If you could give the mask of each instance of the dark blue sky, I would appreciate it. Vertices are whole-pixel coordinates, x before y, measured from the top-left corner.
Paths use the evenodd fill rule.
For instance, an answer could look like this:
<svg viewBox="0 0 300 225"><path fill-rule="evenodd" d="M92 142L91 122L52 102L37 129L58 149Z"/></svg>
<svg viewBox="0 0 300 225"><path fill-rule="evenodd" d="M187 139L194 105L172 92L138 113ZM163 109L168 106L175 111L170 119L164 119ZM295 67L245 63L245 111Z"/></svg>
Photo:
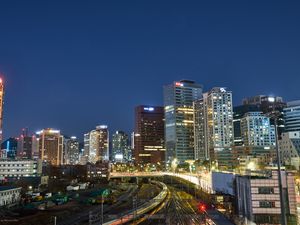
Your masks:
<svg viewBox="0 0 300 225"><path fill-rule="evenodd" d="M98 124L108 124L112 131L119 129L129 131L133 128L134 106L141 104L162 105L162 86L176 80L183 78L195 80L203 84L206 90L214 86L224 86L233 91L235 105L240 103L243 97L259 94L270 94L281 95L287 100L300 99L300 1L294 1L164 1L145 0L129 1L69 1L57 0L47 1L1 0L0 5L0 71L5 74L6 92L5 100L4 131L5 136L17 135L22 127L29 127L31 131L47 127L60 128L65 134L80 136Z"/></svg>

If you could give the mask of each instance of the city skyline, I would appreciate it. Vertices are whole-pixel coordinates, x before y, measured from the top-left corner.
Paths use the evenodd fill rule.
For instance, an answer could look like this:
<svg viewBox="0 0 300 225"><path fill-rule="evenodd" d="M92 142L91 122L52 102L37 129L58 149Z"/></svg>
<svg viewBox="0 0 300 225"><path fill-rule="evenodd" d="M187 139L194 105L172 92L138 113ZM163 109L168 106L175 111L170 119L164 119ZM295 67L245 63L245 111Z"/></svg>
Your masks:
<svg viewBox="0 0 300 225"><path fill-rule="evenodd" d="M5 85L4 130L5 138L19 134L21 128L28 127L32 132L47 127L53 127L67 134L79 136L99 124L107 123L112 130L123 130L128 133L134 129L134 107L141 104L152 105L163 105L163 95L162 86L175 80L188 79L201 83L206 91L215 86L225 86L232 90L234 105L241 104L243 97L261 94L283 96L285 101L300 100L298 89L300 66L298 65L300 32L296 29L300 16L298 12L299 3L289 3L284 5L280 2L273 1L271 5L265 2L238 3L220 2L219 4L194 2L184 6L177 1L153 2L149 4L140 2L133 5L122 3L118 4L94 2L84 5L74 2L71 6L65 2L52 1L45 7L34 1L19 2L18 7L9 1L1 4L0 24L3 34L0 38L0 71L4 76ZM127 100L121 100L120 95Z"/></svg>
<svg viewBox="0 0 300 225"><path fill-rule="evenodd" d="M35 128L28 126L19 127L16 128L16 132L9 130L8 131L9 134L7 136L5 128L10 126L6 124L6 119L10 120L5 115L7 110L6 109L6 97L7 93L5 93L6 91L6 87L4 87L4 100L3 111L4 116L3 121L3 131L3 141L8 138L13 137L17 137L21 134L24 129L28 129L29 134L34 135L35 135L39 130L49 128L53 129L57 129L61 131L63 135L70 136L76 136L82 142L83 142L84 132L85 134L88 130L93 128L93 126L97 126L104 123L107 124L113 124L113 120L116 118L112 118L111 122L104 121L98 120L101 122L96 123L82 132L80 132L77 130L72 131L68 133L67 133L63 127L49 126L44 126L42 125L37 128ZM130 124L127 128L125 127L121 128L123 127L115 126L116 127L110 126L109 130L113 132L116 131L124 129L123 130L128 134L134 131L134 115L135 107L137 107L137 105L136 105L129 111L132 111L132 116L131 114L133 124ZM268 95L264 93L257 93L250 96L246 96L238 97L242 100L239 102L234 101L235 99L235 95L233 94L233 106L242 106L243 104L244 99L248 97L252 97L258 95ZM5 78L3 74L1 74L1 82L2 80L4 86L6 86L5 82ZM290 100L292 101L286 100L283 96L283 100L286 102L291 102L300 101L298 100ZM160 107L164 105L163 100L163 94L162 94ZM205 88L205 85L203 85L203 92L205 92L210 91ZM270 94L270 96L275 96L274 94ZM150 105L149 103L149 106L155 106L154 104ZM184 80L182 79L178 79L177 81ZM174 81L169 81L172 82L176 82L176 80L172 80ZM161 88L163 93L163 85ZM82 130L83 128L78 129ZM47 120L46 123L48 123ZM147 104L142 104L145 105Z"/></svg>

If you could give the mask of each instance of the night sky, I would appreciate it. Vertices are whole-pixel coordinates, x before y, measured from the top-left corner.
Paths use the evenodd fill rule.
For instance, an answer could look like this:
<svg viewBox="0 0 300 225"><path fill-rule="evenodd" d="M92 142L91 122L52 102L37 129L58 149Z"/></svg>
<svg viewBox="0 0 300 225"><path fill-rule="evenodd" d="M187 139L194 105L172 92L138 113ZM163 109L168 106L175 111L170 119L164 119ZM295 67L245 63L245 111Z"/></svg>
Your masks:
<svg viewBox="0 0 300 225"><path fill-rule="evenodd" d="M141 104L163 105L162 86L182 78L194 80L204 85L205 90L218 86L224 86L233 91L235 105L239 104L244 97L259 94L273 94L283 96L286 101L300 99L300 1L199 1L164 1L144 0L96 1L53 0L49 1L13 0L0 0L0 70L4 75L6 90L4 116L4 137L19 135L21 127L28 127L32 132L48 127L60 129L64 134L81 136L99 124L107 124L112 132L118 129L129 132L133 129L134 117L134 106Z"/></svg>

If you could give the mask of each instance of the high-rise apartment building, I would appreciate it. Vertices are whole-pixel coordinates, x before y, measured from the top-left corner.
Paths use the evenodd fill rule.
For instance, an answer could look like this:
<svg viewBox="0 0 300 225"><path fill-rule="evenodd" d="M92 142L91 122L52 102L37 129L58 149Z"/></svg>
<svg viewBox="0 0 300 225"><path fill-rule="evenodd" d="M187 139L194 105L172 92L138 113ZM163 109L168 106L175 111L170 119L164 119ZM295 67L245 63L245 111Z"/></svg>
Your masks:
<svg viewBox="0 0 300 225"><path fill-rule="evenodd" d="M165 134L166 156L166 161L170 162L174 159L176 159L180 162L183 162L187 160L193 160L195 156L194 149L194 122L193 117L194 111L193 106L193 102L198 99L202 98L202 94L203 86L192 81L186 80L182 80L180 81L176 81L169 85L164 86L164 100L165 122Z"/></svg>
<svg viewBox="0 0 300 225"><path fill-rule="evenodd" d="M243 143L246 146L275 146L275 128L274 126L270 124L270 118L264 115L260 112L250 112L245 114L245 115L241 120L241 131Z"/></svg>
<svg viewBox="0 0 300 225"><path fill-rule="evenodd" d="M163 162L165 159L164 131L164 108L156 106L146 106L142 105L135 108L135 124L134 147L134 154L136 163L152 163Z"/></svg>
<svg viewBox="0 0 300 225"><path fill-rule="evenodd" d="M4 84L2 79L0 76L0 143L2 143L3 137L3 130L2 132L3 124L3 109L4 93Z"/></svg>
<svg viewBox="0 0 300 225"><path fill-rule="evenodd" d="M65 143L64 148L65 164L71 165L75 165L79 163L79 142L77 138L78 137L73 136L69 138L66 138L65 136L64 141Z"/></svg>
<svg viewBox="0 0 300 225"><path fill-rule="evenodd" d="M300 100L296 101L289 102L287 103L287 107L283 109L285 125L285 132L300 131Z"/></svg>
<svg viewBox="0 0 300 225"><path fill-rule="evenodd" d="M116 131L112 136L112 160L116 162L128 162L129 160L130 149L128 135L123 131Z"/></svg>
<svg viewBox="0 0 300 225"><path fill-rule="evenodd" d="M206 160L218 160L218 154L226 150L233 146L234 141L233 130L233 120L232 97L232 93L224 88L215 87L210 91L203 94L203 98L198 100L194 101L194 121L195 143L195 159Z"/></svg>
<svg viewBox="0 0 300 225"><path fill-rule="evenodd" d="M100 160L100 161L109 159L109 134L108 127L105 125L99 125L101 126L97 126L95 130L93 130L88 133L84 135L84 156L87 157L87 161L94 163L95 163Z"/></svg>
<svg viewBox="0 0 300 225"><path fill-rule="evenodd" d="M23 131L22 132L18 139L17 154L19 159L29 159L38 158L38 146L37 139L35 135L30 135L28 134L28 130L29 129L25 128L21 130Z"/></svg>
<svg viewBox="0 0 300 225"><path fill-rule="evenodd" d="M50 128L47 128L36 133L38 136L39 158L46 162L53 165L60 165L64 164L63 151L65 150L63 149L64 143L64 138L61 134L59 130L55 130Z"/></svg>

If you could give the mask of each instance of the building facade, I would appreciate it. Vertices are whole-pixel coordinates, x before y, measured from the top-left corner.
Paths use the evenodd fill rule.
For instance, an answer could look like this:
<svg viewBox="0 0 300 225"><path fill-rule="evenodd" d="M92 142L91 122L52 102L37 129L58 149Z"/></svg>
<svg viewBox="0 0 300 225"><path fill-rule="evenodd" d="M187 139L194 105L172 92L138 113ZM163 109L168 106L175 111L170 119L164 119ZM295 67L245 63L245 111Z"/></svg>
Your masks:
<svg viewBox="0 0 300 225"><path fill-rule="evenodd" d="M277 118L277 122L278 126L277 125L278 136L279 140L281 138L281 134L285 131L285 125L283 115L283 110L286 106L286 104L283 100L283 98L279 96L265 95L256 95L258 96L249 97L244 99L243 101L243 105L254 105L258 107L260 109L256 111L260 111L264 114L268 114L274 111L276 111L280 112L280 116ZM272 119L270 124L274 125L274 120Z"/></svg>
<svg viewBox="0 0 300 225"><path fill-rule="evenodd" d="M11 178L22 177L33 177L40 176L42 172L42 164L41 160L0 160L0 179L8 178L13 177Z"/></svg>
<svg viewBox="0 0 300 225"><path fill-rule="evenodd" d="M260 112L250 112L245 114L245 115L241 120L241 133L243 144L246 146L275 146L275 128L274 126L270 124L270 119L264 115Z"/></svg>
<svg viewBox="0 0 300 225"><path fill-rule="evenodd" d="M18 138L12 137L6 140L1 144L1 148L4 154L3 153L3 158L11 159L15 159L17 157L18 143Z"/></svg>
<svg viewBox="0 0 300 225"><path fill-rule="evenodd" d="M296 101L289 102L287 103L287 107L283 109L285 125L285 132L287 132L300 131L300 100Z"/></svg>
<svg viewBox="0 0 300 225"><path fill-rule="evenodd" d="M55 130L50 128L37 132L38 138L39 158L43 160L45 162L54 165L58 166L64 164L64 152L63 154L64 148L63 150L64 144L64 138L61 134L59 130Z"/></svg>
<svg viewBox="0 0 300 225"><path fill-rule="evenodd" d="M16 205L20 202L21 196L21 187L11 187L3 186L1 187L0 188L0 207L10 207Z"/></svg>
<svg viewBox="0 0 300 225"><path fill-rule="evenodd" d="M253 222L257 224L280 224L281 211L280 198L279 185L278 178L278 174L277 170L272 170L270 175L258 176L236 176L236 195L238 214L245 219L246 224L251 224L248 222ZM295 222L297 213L296 202L295 183L293 174L288 172L282 171L283 188L284 196L286 197L285 201L285 208L289 223L287 224L298 224L291 221Z"/></svg>
<svg viewBox="0 0 300 225"><path fill-rule="evenodd" d="M65 164L67 164L74 165L79 163L79 152L80 154L79 146L79 142L77 138L78 137L73 136L69 138L64 138L65 143L64 147L65 157Z"/></svg>
<svg viewBox="0 0 300 225"><path fill-rule="evenodd" d="M195 156L194 147L194 115L193 102L198 99L202 98L202 94L203 86L192 81L186 80L182 80L180 81L176 81L169 85L164 86L164 101L165 123L165 133L166 155L166 161L170 162L176 159L180 162L183 162L187 160L194 160Z"/></svg>
<svg viewBox="0 0 300 225"><path fill-rule="evenodd" d="M97 161L108 160L109 158L109 134L108 127L105 125L101 125L96 127L96 129L89 132L84 135L84 155L87 159L88 162L96 163Z"/></svg>
<svg viewBox="0 0 300 225"><path fill-rule="evenodd" d="M244 144L242 138L241 124L241 120L247 112L259 112L260 110L260 108L256 105L240 105L238 106L233 107L233 117L234 135L234 145L237 146L241 146Z"/></svg>
<svg viewBox="0 0 300 225"><path fill-rule="evenodd" d="M300 167L300 131L292 131L288 132L284 132L282 135L282 139L278 141L281 157L281 163L284 165L289 165L293 166L297 169L299 169Z"/></svg>
<svg viewBox="0 0 300 225"><path fill-rule="evenodd" d="M37 139L35 135L30 136L26 133L23 133L18 139L17 153L18 157L18 158L25 159L31 159L38 158L38 144Z"/></svg>
<svg viewBox="0 0 300 225"><path fill-rule="evenodd" d="M148 106L142 105L135 108L135 118L134 156L136 163L152 163L163 162L165 161L164 126L164 108L157 106Z"/></svg>
<svg viewBox="0 0 300 225"><path fill-rule="evenodd" d="M202 160L218 160L218 155L231 150L229 149L234 145L233 124L233 118L232 97L232 93L224 88L215 87L210 91L203 94L203 98L198 100L194 102L194 108L195 112L194 121L195 139L195 158Z"/></svg>
<svg viewBox="0 0 300 225"><path fill-rule="evenodd" d="M119 162L126 162L130 161L130 153L129 138L127 134L123 131L116 131L112 136L112 161Z"/></svg>

